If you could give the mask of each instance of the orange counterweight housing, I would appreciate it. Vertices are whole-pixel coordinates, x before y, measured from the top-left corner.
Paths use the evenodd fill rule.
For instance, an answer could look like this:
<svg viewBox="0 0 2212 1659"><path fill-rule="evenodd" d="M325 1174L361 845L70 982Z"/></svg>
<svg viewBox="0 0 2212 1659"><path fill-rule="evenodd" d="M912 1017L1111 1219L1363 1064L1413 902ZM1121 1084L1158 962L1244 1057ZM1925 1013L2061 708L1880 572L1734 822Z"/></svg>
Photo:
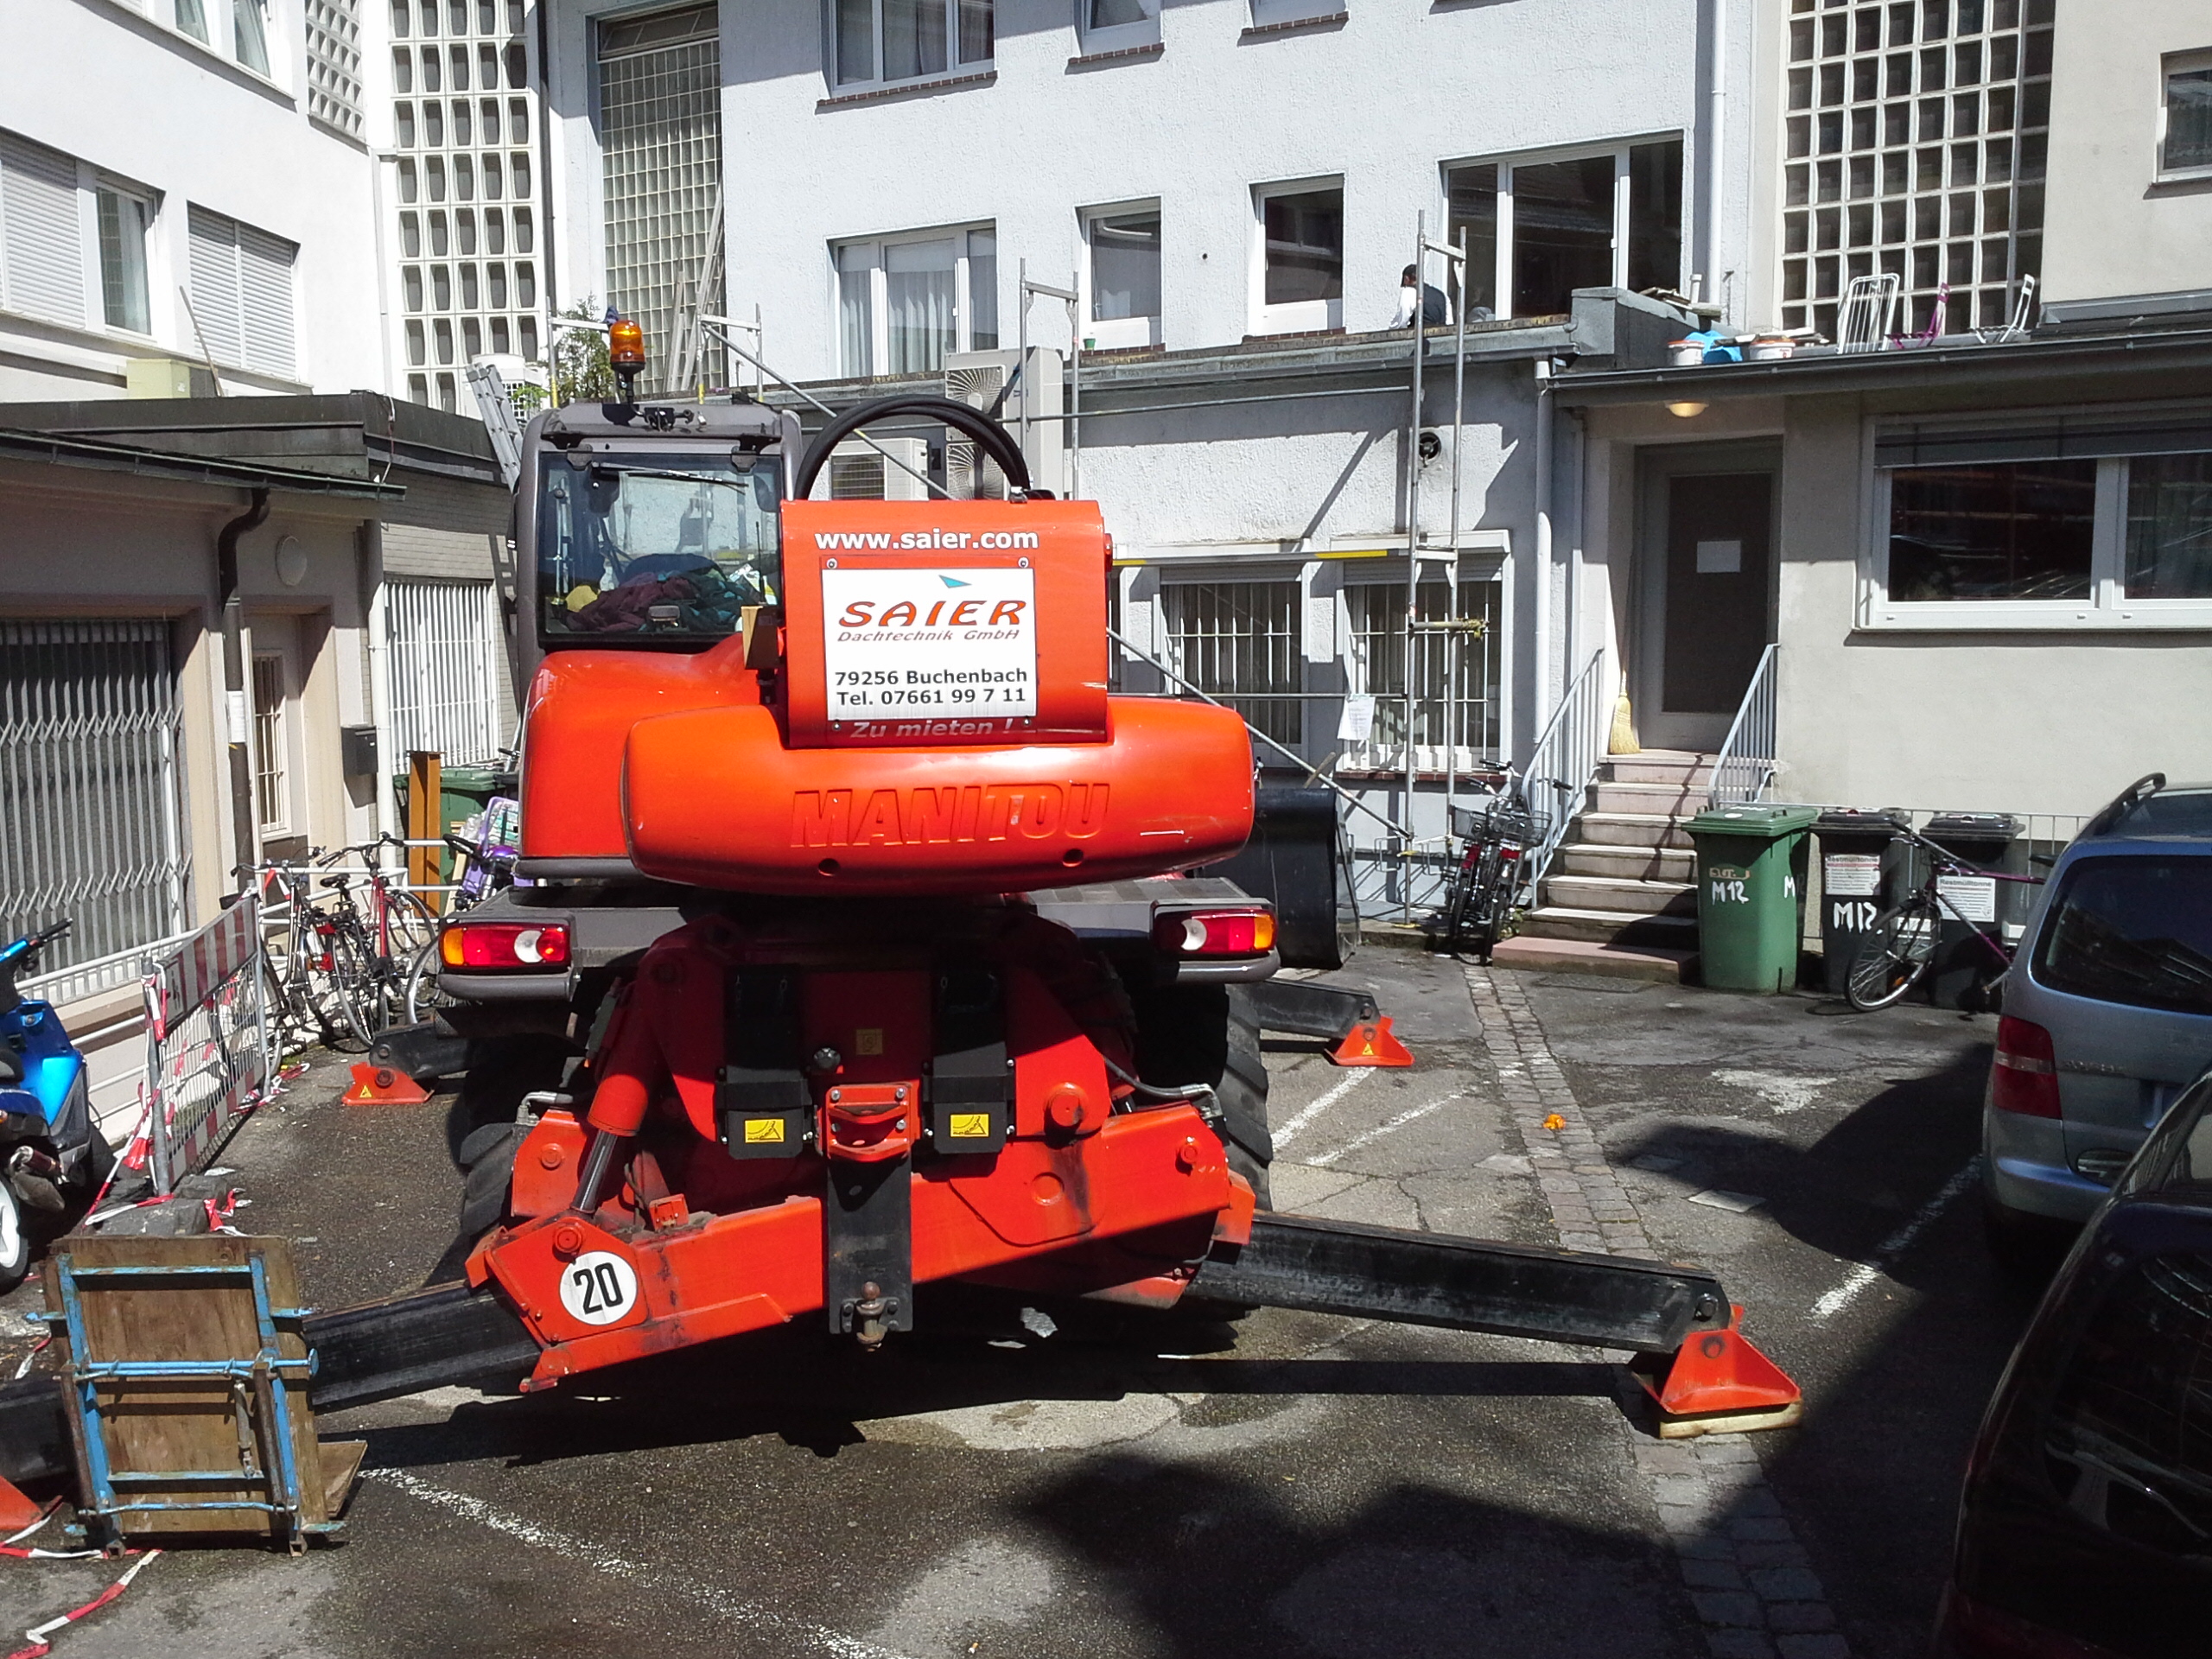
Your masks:
<svg viewBox="0 0 2212 1659"><path fill-rule="evenodd" d="M683 710L760 704L756 674L745 667L743 641L734 637L697 654L635 650L566 648L546 658L533 678L522 711L525 742L521 784L522 855L527 859L624 860L628 857L621 798L622 760L631 727L640 719Z"/></svg>
<svg viewBox="0 0 2212 1659"><path fill-rule="evenodd" d="M1103 743L946 749L784 749L767 709L726 708L641 721L632 731L624 775L631 861L650 876L703 887L785 894L1000 893L1135 877L1223 858L1249 837L1255 805L1249 742L1238 715L1208 705L1119 697L1109 700L1111 735Z"/></svg>

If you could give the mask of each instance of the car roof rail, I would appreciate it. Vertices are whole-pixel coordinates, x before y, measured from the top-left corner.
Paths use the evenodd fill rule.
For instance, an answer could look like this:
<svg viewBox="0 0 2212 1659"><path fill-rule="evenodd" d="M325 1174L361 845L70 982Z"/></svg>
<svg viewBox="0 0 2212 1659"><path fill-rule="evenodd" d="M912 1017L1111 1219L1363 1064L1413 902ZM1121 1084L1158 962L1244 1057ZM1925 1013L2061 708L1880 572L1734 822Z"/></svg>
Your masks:
<svg viewBox="0 0 2212 1659"><path fill-rule="evenodd" d="M2088 822L2081 832L2083 839L2107 834L2142 800L2167 786L2165 773L2155 772L2145 775L2132 784Z"/></svg>

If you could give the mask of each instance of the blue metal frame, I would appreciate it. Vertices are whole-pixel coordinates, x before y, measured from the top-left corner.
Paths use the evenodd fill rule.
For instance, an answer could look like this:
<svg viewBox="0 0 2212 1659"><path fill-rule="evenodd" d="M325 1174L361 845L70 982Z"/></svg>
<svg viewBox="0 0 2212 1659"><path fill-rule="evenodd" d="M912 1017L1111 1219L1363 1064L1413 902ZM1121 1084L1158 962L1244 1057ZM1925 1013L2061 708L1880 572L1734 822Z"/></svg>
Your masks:
<svg viewBox="0 0 2212 1659"><path fill-rule="evenodd" d="M62 1311L37 1316L65 1327L70 1347L70 1402L76 1414L87 1465L79 1523L95 1519L114 1541L121 1540L120 1517L132 1513L251 1510L281 1517L290 1539L340 1530L340 1522L305 1521L289 1409L290 1387L306 1382L316 1367L314 1351L293 1359L278 1352L277 1321L301 1321L312 1309L271 1306L264 1257L254 1250L243 1264L95 1267L78 1265L67 1249L52 1256ZM85 1281L238 1281L251 1282L260 1348L251 1359L227 1357L204 1360L100 1361L92 1358L81 1294ZM99 1393L100 1384L144 1381L229 1382L251 1421L263 1468L201 1471L141 1471L115 1468L111 1461ZM185 1502L124 1499L117 1488L142 1484L245 1483L257 1478L266 1481L268 1498Z"/></svg>

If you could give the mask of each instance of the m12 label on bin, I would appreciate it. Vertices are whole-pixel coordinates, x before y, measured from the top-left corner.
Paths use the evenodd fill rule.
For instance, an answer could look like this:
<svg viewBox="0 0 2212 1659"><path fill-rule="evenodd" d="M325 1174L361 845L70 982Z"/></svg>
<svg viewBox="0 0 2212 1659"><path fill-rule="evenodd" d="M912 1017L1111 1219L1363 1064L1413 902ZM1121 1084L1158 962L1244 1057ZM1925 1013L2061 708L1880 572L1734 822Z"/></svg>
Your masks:
<svg viewBox="0 0 2212 1659"><path fill-rule="evenodd" d="M1961 918L1969 922L1986 924L1996 921L1996 879L1991 876L1939 875L1936 885L1939 895Z"/></svg>
<svg viewBox="0 0 2212 1659"><path fill-rule="evenodd" d="M880 569L861 568L822 570L827 718L836 722L916 717L1033 718L1039 710L1035 575L1027 568Z"/></svg>
<svg viewBox="0 0 2212 1659"><path fill-rule="evenodd" d="M1834 898L1868 898L1878 895L1880 888L1881 858L1872 855L1828 854L1823 859L1824 892Z"/></svg>

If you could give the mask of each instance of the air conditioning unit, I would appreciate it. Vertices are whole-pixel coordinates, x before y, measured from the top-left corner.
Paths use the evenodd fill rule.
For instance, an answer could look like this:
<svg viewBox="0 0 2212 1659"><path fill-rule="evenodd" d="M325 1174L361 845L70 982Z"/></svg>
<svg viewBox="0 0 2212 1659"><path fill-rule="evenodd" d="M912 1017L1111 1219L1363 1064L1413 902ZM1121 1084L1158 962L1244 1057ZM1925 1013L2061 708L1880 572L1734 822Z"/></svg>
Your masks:
<svg viewBox="0 0 2212 1659"><path fill-rule="evenodd" d="M1016 376L1019 350L954 353L945 359L945 397L991 413L1020 439L1025 411L1030 423L1024 450L1033 486L1065 495L1065 429L1061 354L1057 350L1032 346L1029 372ZM1007 484L998 467L981 457L975 442L950 430L947 448L947 491L955 499L1003 499Z"/></svg>
<svg viewBox="0 0 2212 1659"><path fill-rule="evenodd" d="M929 442L924 437L900 435L876 439L879 448L856 437L837 443L814 486L813 499L922 500L930 497L929 486L914 474L929 474ZM899 464L886 458L886 452Z"/></svg>

